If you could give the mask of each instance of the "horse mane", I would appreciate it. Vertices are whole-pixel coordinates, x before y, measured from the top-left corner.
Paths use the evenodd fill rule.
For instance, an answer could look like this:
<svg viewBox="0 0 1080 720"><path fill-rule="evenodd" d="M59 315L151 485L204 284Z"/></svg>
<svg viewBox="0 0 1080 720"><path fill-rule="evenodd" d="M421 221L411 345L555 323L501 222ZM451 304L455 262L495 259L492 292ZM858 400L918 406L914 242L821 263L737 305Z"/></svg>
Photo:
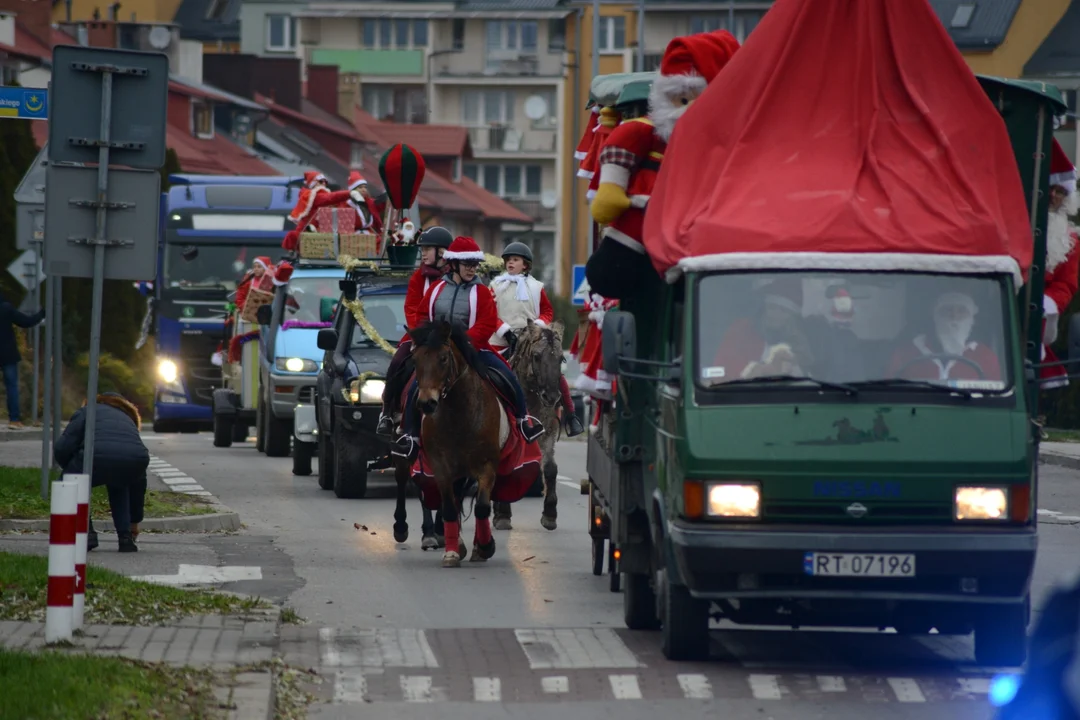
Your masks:
<svg viewBox="0 0 1080 720"><path fill-rule="evenodd" d="M468 366L481 375L486 377L487 367L480 358L479 352L473 344L465 329L458 323L451 323L444 320L428 321L428 322L409 332L416 347L424 347L437 350L448 340L456 347Z"/></svg>
<svg viewBox="0 0 1080 720"><path fill-rule="evenodd" d="M519 333L518 344L510 362L516 374L523 380L534 375L536 371L531 360L533 347L548 341L546 339L550 333L550 341L557 350L561 352L560 334L553 328L542 326L529 322L525 331Z"/></svg>

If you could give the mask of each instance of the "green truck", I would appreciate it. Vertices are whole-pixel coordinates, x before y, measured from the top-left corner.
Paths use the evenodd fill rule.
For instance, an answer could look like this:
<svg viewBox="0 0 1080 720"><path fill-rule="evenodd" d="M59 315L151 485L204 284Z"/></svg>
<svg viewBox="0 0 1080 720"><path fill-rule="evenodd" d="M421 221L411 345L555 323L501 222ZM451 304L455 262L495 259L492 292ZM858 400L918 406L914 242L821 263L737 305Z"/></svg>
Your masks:
<svg viewBox="0 0 1080 720"><path fill-rule="evenodd" d="M1027 199L1035 243L1030 281L1023 285L1009 272L969 274L946 263L925 272L876 272L842 266L782 272L763 270L689 271L671 285L657 277L606 315L603 327L604 365L617 379L617 390L588 446L589 527L610 537L623 586L625 623L630 629L662 629L664 655L686 661L708 656L710 618L755 625L894 628L903 633L974 634L975 660L983 666L1013 666L1024 662L1037 539L1038 373L1042 332L1042 293L1052 117L1066 111L1056 87L980 76L979 81L1006 122ZM783 326L784 297L796 295L803 309L802 332L787 339L796 357L742 358L750 332L770 333L770 321ZM912 327L928 316L962 324L973 316L980 350L932 353L905 353L934 326ZM931 362L961 367L948 383L910 378L910 367ZM802 362L819 370L795 383L785 369ZM872 322L851 328L852 303Z"/></svg>

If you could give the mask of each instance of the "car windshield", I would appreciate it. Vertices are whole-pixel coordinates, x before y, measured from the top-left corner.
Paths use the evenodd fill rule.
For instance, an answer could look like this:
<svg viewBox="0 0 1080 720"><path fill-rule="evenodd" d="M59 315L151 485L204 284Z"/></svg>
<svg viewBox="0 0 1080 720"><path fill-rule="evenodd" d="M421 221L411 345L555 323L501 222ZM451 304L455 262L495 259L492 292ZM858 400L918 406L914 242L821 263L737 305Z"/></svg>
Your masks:
<svg viewBox="0 0 1080 720"><path fill-rule="evenodd" d="M392 344L396 344L405 331L406 323L403 294L388 294L386 295L371 295L361 298L365 315L375 330L383 339ZM352 346L369 346L373 343L358 322L354 327L352 338Z"/></svg>
<svg viewBox="0 0 1080 720"><path fill-rule="evenodd" d="M261 255L271 255L275 250L275 246L243 246L235 245L171 243L166 244L164 266L165 288L200 289L212 288L230 291L235 290L238 283L250 268L254 259ZM197 253L190 259L184 259L185 250L197 249Z"/></svg>
<svg viewBox="0 0 1080 720"><path fill-rule="evenodd" d="M336 303L340 296L340 290L338 284L340 278L334 277L294 277L289 280L287 291L284 320L306 323L317 323L322 322L321 314L322 298L330 298Z"/></svg>
<svg viewBox="0 0 1080 720"><path fill-rule="evenodd" d="M697 322L699 326L697 380L704 387L763 385L824 388L829 383L857 390L873 387L949 390L964 393L1006 391L1009 360L1004 312L1008 301L1006 285L1000 278L907 273L788 272L709 275L701 280L698 295Z"/></svg>

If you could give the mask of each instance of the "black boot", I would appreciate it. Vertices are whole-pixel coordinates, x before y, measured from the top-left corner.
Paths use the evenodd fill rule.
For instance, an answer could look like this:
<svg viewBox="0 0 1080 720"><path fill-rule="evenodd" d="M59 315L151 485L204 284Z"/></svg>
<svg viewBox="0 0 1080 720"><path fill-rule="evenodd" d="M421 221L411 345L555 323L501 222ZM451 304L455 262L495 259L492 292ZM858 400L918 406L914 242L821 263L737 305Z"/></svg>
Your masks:
<svg viewBox="0 0 1080 720"><path fill-rule="evenodd" d="M385 412L380 417L376 429L376 434L385 437L390 437L393 435L394 425L390 412Z"/></svg>
<svg viewBox="0 0 1080 720"><path fill-rule="evenodd" d="M542 425L537 419L530 416L519 419L519 425L526 442L531 443L535 442L545 431Z"/></svg>
<svg viewBox="0 0 1080 720"><path fill-rule="evenodd" d="M576 436L584 432L584 427L577 415L573 413L569 413L566 423L567 436L572 437Z"/></svg>
<svg viewBox="0 0 1080 720"><path fill-rule="evenodd" d="M138 547L133 538L132 533L129 532L118 535L119 547L119 553L129 553L138 551Z"/></svg>

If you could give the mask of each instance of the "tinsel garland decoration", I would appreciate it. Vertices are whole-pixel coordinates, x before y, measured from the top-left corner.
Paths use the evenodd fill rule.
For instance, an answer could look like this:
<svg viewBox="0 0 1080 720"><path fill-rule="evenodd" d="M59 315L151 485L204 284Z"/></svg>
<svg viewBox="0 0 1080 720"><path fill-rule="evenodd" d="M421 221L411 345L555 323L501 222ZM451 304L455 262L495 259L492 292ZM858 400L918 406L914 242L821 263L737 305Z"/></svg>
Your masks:
<svg viewBox="0 0 1080 720"><path fill-rule="evenodd" d="M391 356L395 354L396 349L385 340L381 336L367 318L363 307L363 303L358 299L349 301L343 298L340 303L350 310L357 322L368 337L378 347Z"/></svg>
<svg viewBox="0 0 1080 720"><path fill-rule="evenodd" d="M408 272L397 271L380 268L376 262L368 260L361 260L346 254L341 254L338 258L339 265L343 267L348 274L359 269L366 269L370 271L375 275L383 277L391 277L408 278L411 274Z"/></svg>
<svg viewBox="0 0 1080 720"><path fill-rule="evenodd" d="M241 346L259 338L260 330L254 330L243 334L235 336L230 340L229 349L228 361L232 363L240 362L241 357Z"/></svg>
<svg viewBox="0 0 1080 720"><path fill-rule="evenodd" d="M480 264L478 268L478 274L483 275L496 275L503 272L505 265L504 261L500 258L485 252L484 259Z"/></svg>

